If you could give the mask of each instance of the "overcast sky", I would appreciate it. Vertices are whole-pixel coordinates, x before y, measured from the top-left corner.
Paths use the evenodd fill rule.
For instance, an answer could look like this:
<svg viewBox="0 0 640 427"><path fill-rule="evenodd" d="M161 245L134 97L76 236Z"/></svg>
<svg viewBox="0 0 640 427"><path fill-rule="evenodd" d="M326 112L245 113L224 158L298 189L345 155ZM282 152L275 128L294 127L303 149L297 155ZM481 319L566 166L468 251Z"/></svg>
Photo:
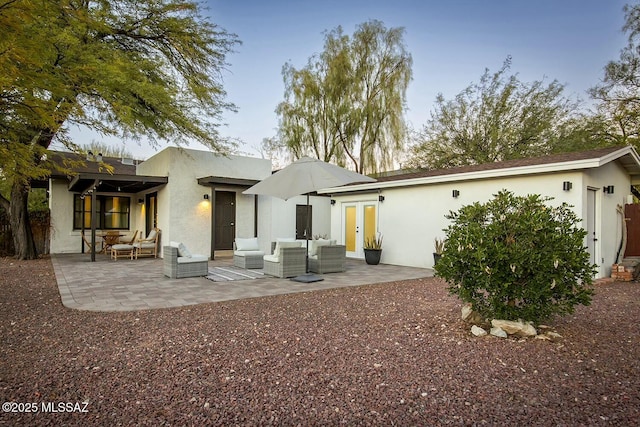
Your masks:
<svg viewBox="0 0 640 427"><path fill-rule="evenodd" d="M627 39L620 29L624 23L623 6L628 1L618 0L385 0L325 0L321 1L209 0L207 13L215 23L238 36L242 43L228 59L230 67L223 77L229 100L238 106L239 112L225 115L226 126L220 130L223 135L243 140L242 152L256 156L262 139L276 134L277 118L274 109L283 100L284 90L281 71L287 61L297 68L303 67L314 53L322 51L325 32L341 25L345 33L352 34L358 24L374 19L382 21L386 27L405 27L405 44L413 59L413 81L409 84L407 120L414 128L421 128L428 118L436 95L442 92L447 100L452 98L473 82L477 82L486 68L497 72L508 55L512 56L512 72L519 73L520 80L527 82L544 79L550 81L555 79L566 85L566 92L587 99L586 91L602 78L604 64L617 58ZM130 144L126 147L138 158L147 158L155 152L149 147ZM79 143L91 142L90 134L74 135Z"/></svg>

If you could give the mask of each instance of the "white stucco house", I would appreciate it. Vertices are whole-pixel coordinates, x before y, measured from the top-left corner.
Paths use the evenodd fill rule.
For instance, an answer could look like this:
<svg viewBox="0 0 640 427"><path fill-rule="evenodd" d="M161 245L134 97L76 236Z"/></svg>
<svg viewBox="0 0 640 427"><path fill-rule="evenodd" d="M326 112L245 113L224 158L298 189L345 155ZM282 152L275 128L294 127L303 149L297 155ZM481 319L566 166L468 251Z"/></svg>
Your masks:
<svg viewBox="0 0 640 427"><path fill-rule="evenodd" d="M70 177L53 173L48 182L52 229L50 247L51 253L79 253L82 249L81 229L91 230L91 205L95 197L97 216L95 227L98 231L118 230L127 235L136 230L145 235L156 226L161 230L161 246L171 241L185 242L192 252L215 257L215 251L232 249L235 237L258 237L264 252L270 251L270 242L279 237L300 237L300 224L306 224L306 197L301 196L285 201L263 196L243 195L243 191L271 174L273 169L270 160L241 156L224 156L205 151L168 147L145 161L113 158L88 158L85 167L77 168L78 174ZM311 196L312 233L322 235L330 234L330 199L325 196ZM78 157L70 153L53 153L60 159ZM105 163L114 169L110 174L104 167Z"/></svg>
<svg viewBox="0 0 640 427"><path fill-rule="evenodd" d="M640 184L640 157L632 147L614 147L602 149L439 170L388 173L378 177L377 182L324 189L311 198L312 234L330 237L347 246L347 257L363 258L363 238L379 233L385 236L381 263L421 267L433 267L433 243L435 238L443 238L448 222L444 215L468 204L487 201L503 188L518 195L537 194L553 197L552 203L567 203L572 206L588 233L586 244L594 263L599 266L598 277L608 276L620 245L622 220L615 207L631 202L631 185ZM270 243L280 237L303 238L300 234L306 223L306 197L300 196L287 201L265 196L243 195L243 191L273 173L270 160L239 156L222 156L206 151L170 147L141 162L124 159L104 158L101 163L92 158L72 177L52 174L48 182L52 229L50 247L51 253L76 253L82 250L81 230L91 228L91 205L95 199L97 215L95 227L101 231L116 229L128 234L135 229L146 235L154 226L161 230L161 242L183 241L192 252L205 254L213 259L216 251L231 249L235 237L258 237L263 252L270 252ZM113 173L106 172L104 163L113 167ZM68 153L58 153L62 158L75 155Z"/></svg>
<svg viewBox="0 0 640 427"><path fill-rule="evenodd" d="M448 225L446 214L468 204L487 201L503 188L518 195L537 194L553 197L552 204L566 202L572 206L588 233L586 244L593 262L599 266L598 277L607 277L620 245L622 220L615 207L631 202L631 184L640 184L640 157L632 147L615 147L602 149L448 169L392 174L379 177L377 182L323 190L318 193L331 195L331 236L346 245L348 256L363 258L363 238L379 232L384 238L381 263L432 268L434 239L444 237L444 230Z"/></svg>

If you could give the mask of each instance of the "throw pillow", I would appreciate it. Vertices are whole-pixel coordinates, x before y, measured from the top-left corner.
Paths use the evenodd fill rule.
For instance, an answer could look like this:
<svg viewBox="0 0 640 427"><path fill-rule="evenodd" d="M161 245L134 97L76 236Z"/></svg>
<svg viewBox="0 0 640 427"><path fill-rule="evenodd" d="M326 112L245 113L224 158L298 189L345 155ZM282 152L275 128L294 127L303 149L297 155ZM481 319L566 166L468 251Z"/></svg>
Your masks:
<svg viewBox="0 0 640 427"><path fill-rule="evenodd" d="M185 257L190 258L193 256L183 243L180 243L178 247L178 255L181 257Z"/></svg>

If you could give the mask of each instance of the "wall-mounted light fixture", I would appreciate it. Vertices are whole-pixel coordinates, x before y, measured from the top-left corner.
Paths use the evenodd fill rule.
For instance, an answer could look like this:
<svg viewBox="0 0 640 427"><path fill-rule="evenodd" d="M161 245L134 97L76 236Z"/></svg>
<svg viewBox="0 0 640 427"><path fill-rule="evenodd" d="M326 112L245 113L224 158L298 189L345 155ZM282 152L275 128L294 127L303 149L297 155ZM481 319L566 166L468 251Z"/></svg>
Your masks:
<svg viewBox="0 0 640 427"><path fill-rule="evenodd" d="M452 197L455 198L459 197L460 193L460 191L456 189L452 190Z"/></svg>
<svg viewBox="0 0 640 427"><path fill-rule="evenodd" d="M566 191L570 191L572 188L572 182L568 181L564 181L563 184L563 190Z"/></svg>
<svg viewBox="0 0 640 427"><path fill-rule="evenodd" d="M335 199L332 199L331 198L330 203L332 206L336 204L336 200Z"/></svg>
<svg viewBox="0 0 640 427"><path fill-rule="evenodd" d="M610 186L604 186L603 189L603 193L608 194L614 194L614 186L612 185L608 185Z"/></svg>
<svg viewBox="0 0 640 427"><path fill-rule="evenodd" d="M209 200L209 194L204 194L203 197L204 200Z"/></svg>
<svg viewBox="0 0 640 427"><path fill-rule="evenodd" d="M97 162L101 162L103 161L103 157L102 153L98 153L97 157L96 155L96 160Z"/></svg>
<svg viewBox="0 0 640 427"><path fill-rule="evenodd" d="M378 201L380 202L384 202L385 198L385 196L381 195L378 196Z"/></svg>

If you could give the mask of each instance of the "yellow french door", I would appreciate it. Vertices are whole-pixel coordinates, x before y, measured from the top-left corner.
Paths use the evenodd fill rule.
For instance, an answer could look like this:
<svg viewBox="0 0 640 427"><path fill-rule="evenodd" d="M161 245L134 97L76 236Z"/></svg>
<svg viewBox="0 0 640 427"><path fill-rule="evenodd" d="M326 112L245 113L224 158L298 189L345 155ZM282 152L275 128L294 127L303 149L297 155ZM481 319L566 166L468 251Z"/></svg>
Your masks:
<svg viewBox="0 0 640 427"><path fill-rule="evenodd" d="M349 257L361 258L365 255L363 250L365 239L376 237L377 227L377 202L355 202L343 204L343 221L344 227L343 234L343 238L346 248L346 255Z"/></svg>

